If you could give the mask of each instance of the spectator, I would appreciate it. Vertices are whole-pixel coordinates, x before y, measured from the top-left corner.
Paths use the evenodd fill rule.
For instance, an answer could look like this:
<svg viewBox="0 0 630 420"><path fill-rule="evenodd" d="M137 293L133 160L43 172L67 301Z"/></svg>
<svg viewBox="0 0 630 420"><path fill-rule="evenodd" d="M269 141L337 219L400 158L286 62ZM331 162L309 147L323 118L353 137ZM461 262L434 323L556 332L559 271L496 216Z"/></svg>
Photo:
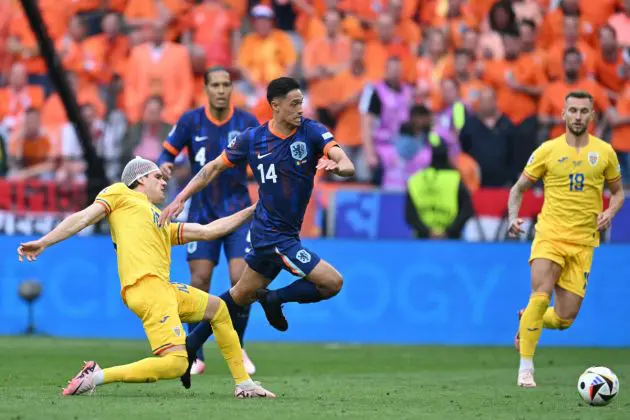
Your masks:
<svg viewBox="0 0 630 420"><path fill-rule="evenodd" d="M561 0L560 7L546 14L540 29L539 40L539 46L546 50L550 49L563 35L566 31L565 24L565 18L569 16L578 18L577 29L578 39L593 45L594 39L593 40L595 28L592 23L587 20L584 15L580 13L580 0Z"/></svg>
<svg viewBox="0 0 630 420"><path fill-rule="evenodd" d="M116 13L107 13L103 18L101 24L103 33L88 38L84 43L85 49L93 52L94 54L102 64L101 69L101 74L96 78L102 83L108 84L112 82L114 76L122 77L124 75L125 67L130 50L129 39L121 33L121 21L120 16Z"/></svg>
<svg viewBox="0 0 630 420"><path fill-rule="evenodd" d="M530 155L536 147L536 141L538 128L537 117L537 102L547 82L545 74L531 61L531 57L520 55L520 41L518 32L507 32L502 35L505 51L505 59L492 61L485 66L484 78L496 91L499 110L516 126L520 134L520 140L515 146L516 165L524 165Z"/></svg>
<svg viewBox="0 0 630 420"><path fill-rule="evenodd" d="M475 77L473 70L473 58L472 53L468 50L462 48L455 50L454 59L454 78L460 88L460 95L463 103L469 108L473 110L477 110L479 101L480 92L485 87L485 83ZM442 107L440 100L436 102L438 109Z"/></svg>
<svg viewBox="0 0 630 420"><path fill-rule="evenodd" d="M130 122L135 123L140 120L146 100L152 96L161 96L164 101L163 120L173 125L189 107L193 99L193 79L190 56L185 46L164 41L164 25L160 23L154 23L151 28L150 41L133 48L130 56L124 81L125 87L125 102L126 113Z"/></svg>
<svg viewBox="0 0 630 420"><path fill-rule="evenodd" d="M468 111L460 99L459 88L456 81L452 79L443 79L440 84L440 89L441 99L440 103L441 107L435 110L435 129L440 135L449 138L454 138L456 143L460 131L465 123ZM459 153L458 147L449 149L449 154L452 158Z"/></svg>
<svg viewBox="0 0 630 420"><path fill-rule="evenodd" d="M417 24L413 21L411 17L405 15L404 6L405 8L405 0L389 0L387 8L387 12L393 17L394 25L394 36L402 40L402 41L408 48L412 56L416 56L418 54L418 50L421 40L421 31Z"/></svg>
<svg viewBox="0 0 630 420"><path fill-rule="evenodd" d="M46 134L42 128L40 122L40 112L34 108L29 108L25 113L23 126L15 130L10 140L9 149L9 177L15 179L42 178L48 178L54 169L56 153L55 148L51 140Z"/></svg>
<svg viewBox="0 0 630 420"><path fill-rule="evenodd" d="M571 90L585 90L593 95L595 108L599 115L604 115L610 118L612 111L609 100L604 89L596 81L585 78L579 74L582 64L582 56L579 50L572 48L568 48L564 53L564 78L548 85L545 89L539 104L539 123L550 130L547 136L549 138L554 138L563 134L565 130L565 124L561 117L562 112L564 108L564 98ZM601 133L601 128L596 131L597 135ZM588 128L592 132L593 126Z"/></svg>
<svg viewBox="0 0 630 420"><path fill-rule="evenodd" d="M611 16L608 22L610 26L614 28L618 36L618 41L621 47L626 48L630 47L630 0L623 0L622 4L624 9L618 13Z"/></svg>
<svg viewBox="0 0 630 420"><path fill-rule="evenodd" d="M390 145L394 137L399 131L402 124L409 120L409 111L412 101L412 92L410 86L401 81L402 71L400 59L391 56L387 62L385 79L375 85L368 85L362 95L359 106L362 117L362 139L367 165L374 173L374 182L380 185L380 174L377 170L379 166L381 151Z"/></svg>
<svg viewBox="0 0 630 420"><path fill-rule="evenodd" d="M118 179L120 175L117 171L119 167L119 139L111 132L110 128L104 121L99 118L95 107L89 103L81 106L81 115L90 132L90 139L97 155L104 163L106 172L106 176L110 179ZM85 181L85 172L87 168L82 147L75 129L72 123L66 123L62 129L61 133L61 165L56 175L57 182L66 182L70 181L81 182Z"/></svg>
<svg viewBox="0 0 630 420"><path fill-rule="evenodd" d="M162 110L164 105L160 97L151 97L146 102L142 120L129 128L122 145L121 158L121 162L126 163L135 156L141 156L152 161L157 161L162 150L162 143L167 137L172 126L161 119Z"/></svg>
<svg viewBox="0 0 630 420"><path fill-rule="evenodd" d="M557 40L548 52L547 71L550 80L557 80L562 78L562 64L564 51L568 48L575 48L579 50L582 56L582 63L581 75L588 77L594 76L596 59L596 53L586 41L580 39L579 34L579 18L576 16L564 16L564 27L563 40Z"/></svg>
<svg viewBox="0 0 630 420"><path fill-rule="evenodd" d="M442 143L432 149L431 166L414 174L407 182L406 207L405 216L407 224L411 227L415 238L444 239L457 239L461 238L462 231L468 219L473 216L473 208L470 194L461 180L459 172L450 166L447 151Z"/></svg>
<svg viewBox="0 0 630 420"><path fill-rule="evenodd" d="M255 92L257 97L263 96L267 83L280 76L291 76L294 72L297 56L291 37L281 30L274 28L274 11L266 5L257 5L252 9L251 14L254 32L245 36L241 45L238 56L238 67L244 80L248 84L240 87L246 91Z"/></svg>
<svg viewBox="0 0 630 420"><path fill-rule="evenodd" d="M514 150L517 142L527 140L517 136L517 130L513 123L498 109L497 98L494 90L489 87L481 91L479 110L476 114L471 115L466 121L459 138L463 152L471 156L479 165L481 172L481 187L506 187L516 180L517 168L514 161Z"/></svg>
<svg viewBox="0 0 630 420"><path fill-rule="evenodd" d="M187 29L184 33L185 43L192 43L202 48L205 53L206 61L210 66L217 65L230 68L239 48L241 39L240 21L237 15L221 0L205 0L193 7L186 24Z"/></svg>
<svg viewBox="0 0 630 420"><path fill-rule="evenodd" d="M467 29L474 29L478 30L480 22L476 18L469 4L463 0L448 0L446 7L446 13L435 13L431 26L442 30L449 35L448 43L450 47L458 48L462 46L462 37Z"/></svg>
<svg viewBox="0 0 630 420"><path fill-rule="evenodd" d="M305 47L303 60L304 76L308 84L309 107L317 111L318 119L323 123L330 126L330 117L326 115L326 108L338 99L338 92L332 89L333 79L342 71L348 67L350 54L350 39L342 34L340 26L340 13L334 10L328 10L324 18L326 29L326 35L308 42Z"/></svg>
<svg viewBox="0 0 630 420"><path fill-rule="evenodd" d="M598 82L605 88L610 99L616 101L617 97L623 90L624 84L630 77L628 73L629 68L624 63L622 51L617 41L617 34L613 27L607 25L600 28L599 35L600 52L595 61L595 74Z"/></svg>
<svg viewBox="0 0 630 420"><path fill-rule="evenodd" d="M618 99L616 111L614 109L614 116L611 117L611 124L613 128L612 135L612 145L617 152L621 168L621 172L624 177L624 183L630 183L630 82L626 82L625 86L621 91Z"/></svg>
<svg viewBox="0 0 630 420"><path fill-rule="evenodd" d="M391 57L397 57L401 63L402 69L401 77L407 83L413 83L415 79L414 59L410 51L408 46L404 43L403 39L396 36L395 31L394 19L392 15L388 13L384 13L379 15L375 24L376 34L376 38L366 42L366 56L370 58L366 61L369 78L373 80L383 79L387 61Z"/></svg>
<svg viewBox="0 0 630 420"><path fill-rule="evenodd" d="M17 61L11 68L8 80L8 86L4 88L0 89L0 123L5 131L9 133L22 121L25 111L30 108L40 109L44 101L44 90L38 86L31 86L27 85L27 69L23 63Z"/></svg>
<svg viewBox="0 0 630 420"><path fill-rule="evenodd" d="M534 27L542 22L543 14L542 6L539 2L528 0L512 0L512 7L515 13L516 20L519 24L524 22L524 21L528 20L534 24Z"/></svg>
<svg viewBox="0 0 630 420"><path fill-rule="evenodd" d="M392 144L383 148L381 155L383 170L383 177L382 188L386 190L395 190L404 191L409 178L416 172L429 166L432 158L432 147L444 143L438 134L432 130L432 117L430 111L423 105L414 105L410 111L410 121L402 125L399 133Z"/></svg>
<svg viewBox="0 0 630 420"><path fill-rule="evenodd" d="M424 55L418 57L416 64L416 77L415 84L416 102L425 102L431 99L431 95L434 90L434 86L441 81L446 69L448 60L446 35L442 31L435 29L430 29L428 33L426 51ZM433 109L433 104L429 101L428 107Z"/></svg>
<svg viewBox="0 0 630 420"><path fill-rule="evenodd" d="M547 57L546 52L542 49L536 47L537 33L537 28L536 23L532 20L524 19L519 25L520 47L521 56L526 57L532 66L536 67L536 71L545 76L547 67L546 63Z"/></svg>
<svg viewBox="0 0 630 420"><path fill-rule="evenodd" d="M355 165L355 178L359 181L370 181L370 176L362 150L361 119L358 104L361 94L368 82L365 61L365 47L363 41L356 40L351 43L350 60L350 67L336 76L332 83L332 90L337 93L338 99L329 105L328 110L335 120L334 133L337 141L343 148Z"/></svg>
<svg viewBox="0 0 630 420"><path fill-rule="evenodd" d="M164 39L171 42L175 41L181 33L183 26L181 21L192 5L192 2L180 0L129 0L124 11L124 15L127 25L135 29L152 25L157 24L162 27Z"/></svg>
<svg viewBox="0 0 630 420"><path fill-rule="evenodd" d="M512 8L510 1L506 0L498 1L491 7L488 18L488 23L489 29L482 34L479 41L479 47L482 52L483 59L491 59L500 60L504 58L504 46L502 42L502 38L503 34L515 31L517 26L515 14Z"/></svg>

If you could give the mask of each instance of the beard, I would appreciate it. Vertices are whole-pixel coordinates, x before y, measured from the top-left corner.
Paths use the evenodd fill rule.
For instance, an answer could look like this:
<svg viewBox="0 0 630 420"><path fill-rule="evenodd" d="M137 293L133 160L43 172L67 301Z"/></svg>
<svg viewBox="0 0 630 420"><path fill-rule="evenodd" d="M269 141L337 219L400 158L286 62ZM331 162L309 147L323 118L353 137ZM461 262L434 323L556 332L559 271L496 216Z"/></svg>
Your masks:
<svg viewBox="0 0 630 420"><path fill-rule="evenodd" d="M565 71L566 78L572 81L577 80L578 78L579 72L576 70L569 70Z"/></svg>
<svg viewBox="0 0 630 420"><path fill-rule="evenodd" d="M588 129L588 125L582 125L582 127L578 129L574 128L572 124L569 124L568 127L569 132L574 135L576 136L580 136L584 134L587 130Z"/></svg>

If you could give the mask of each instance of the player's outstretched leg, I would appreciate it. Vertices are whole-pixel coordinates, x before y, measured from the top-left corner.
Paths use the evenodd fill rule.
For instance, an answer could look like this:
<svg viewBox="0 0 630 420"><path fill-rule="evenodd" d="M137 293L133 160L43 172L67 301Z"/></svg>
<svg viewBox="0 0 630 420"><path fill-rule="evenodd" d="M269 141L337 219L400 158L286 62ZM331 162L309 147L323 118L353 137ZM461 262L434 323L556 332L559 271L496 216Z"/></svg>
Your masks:
<svg viewBox="0 0 630 420"><path fill-rule="evenodd" d="M190 367L197 351L212 333L214 333L216 342L228 366L236 384L234 395L238 398L253 398L258 397L275 398L275 395L258 384L253 382L247 373L243 362L242 351L237 334L234 329L226 303L222 299L210 295L204 316L205 322L201 322L187 338L186 347L189 357L189 365L188 369L181 378L183 384L186 388L190 388Z"/></svg>
<svg viewBox="0 0 630 420"><path fill-rule="evenodd" d="M168 350L160 357L151 357L130 364L101 369L94 361L86 362L80 372L72 379L68 383L67 387L63 389L62 394L66 396L72 395L91 394L96 386L116 382L138 383L155 382L160 379L172 379L181 376L187 368L187 357L183 346L175 346Z"/></svg>
<svg viewBox="0 0 630 420"><path fill-rule="evenodd" d="M288 323L284 329L278 328L278 324L283 327L285 326L277 320L284 319L281 308L284 303L293 302L304 303L313 303L328 299L339 293L343 284L343 279L340 273L331 265L323 260L319 260L310 273L303 278L297 280L285 287L275 290L262 290L258 292L258 298L264 310L270 324L281 331L285 331L288 327Z"/></svg>
<svg viewBox="0 0 630 420"><path fill-rule="evenodd" d="M532 293L528 304L521 317L519 329L520 347L519 351L521 356L517 383L522 387L535 387L533 358L540 336L543 325L543 317L549 305L551 294L554 288L555 284L561 273L561 267L553 261L545 259L534 259L531 264L532 288Z"/></svg>

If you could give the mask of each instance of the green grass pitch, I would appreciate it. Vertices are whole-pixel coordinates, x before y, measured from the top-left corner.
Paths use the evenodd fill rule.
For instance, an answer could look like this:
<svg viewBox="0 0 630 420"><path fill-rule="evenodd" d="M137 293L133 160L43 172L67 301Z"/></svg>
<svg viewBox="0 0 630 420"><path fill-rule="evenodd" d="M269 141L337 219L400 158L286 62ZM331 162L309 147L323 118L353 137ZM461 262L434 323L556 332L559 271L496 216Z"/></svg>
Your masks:
<svg viewBox="0 0 630 420"><path fill-rule="evenodd" d="M335 418L374 419L560 419L630 419L630 349L587 349L541 348L537 360L537 390L519 389L515 384L518 355L511 348L452 347L342 346L315 344L275 344L251 343L247 349L259 370L254 377L279 395L277 400L237 400L232 397L233 387L226 367L213 343L206 346L207 368L205 375L193 377L192 390L184 390L177 380L146 384L117 384L100 387L93 396L60 397L61 386L80 369L83 360L95 360L103 367L131 362L149 356L148 343L141 341L73 340L45 338L1 337L0 345L0 419L239 419L330 419ZM581 402L576 390L577 377L590 365L606 365L620 376L620 395L610 406L598 408L590 407Z"/></svg>

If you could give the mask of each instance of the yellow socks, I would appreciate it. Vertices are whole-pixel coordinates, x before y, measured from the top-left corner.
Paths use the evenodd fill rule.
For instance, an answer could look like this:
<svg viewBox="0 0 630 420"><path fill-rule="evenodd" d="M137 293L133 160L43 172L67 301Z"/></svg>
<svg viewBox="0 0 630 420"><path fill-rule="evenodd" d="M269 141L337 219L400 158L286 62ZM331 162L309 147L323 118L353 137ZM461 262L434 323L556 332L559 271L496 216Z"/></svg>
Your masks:
<svg viewBox="0 0 630 420"><path fill-rule="evenodd" d="M224 301L220 300L219 307L210 322L215 338L215 340L227 364L236 384L249 380L250 378L245 369L244 365L242 352L238 336L233 327L231 319L226 305Z"/></svg>
<svg viewBox="0 0 630 420"><path fill-rule="evenodd" d="M549 307L544 314L543 319L543 328L548 329L563 330L569 328L572 324L574 320L569 320L560 318L556 313L553 307Z"/></svg>
<svg viewBox="0 0 630 420"><path fill-rule="evenodd" d="M188 360L186 350L170 352L161 357L153 357L144 359L130 364L112 367L103 370L103 383L122 382L134 383L155 382L160 379L171 379L179 377L184 374L188 366Z"/></svg>
<svg viewBox="0 0 630 420"><path fill-rule="evenodd" d="M528 305L522 316L519 329L520 341L520 354L522 358L529 359L533 358L539 339L543 325L543 317L550 303L550 296L545 293L536 292L531 295Z"/></svg>

